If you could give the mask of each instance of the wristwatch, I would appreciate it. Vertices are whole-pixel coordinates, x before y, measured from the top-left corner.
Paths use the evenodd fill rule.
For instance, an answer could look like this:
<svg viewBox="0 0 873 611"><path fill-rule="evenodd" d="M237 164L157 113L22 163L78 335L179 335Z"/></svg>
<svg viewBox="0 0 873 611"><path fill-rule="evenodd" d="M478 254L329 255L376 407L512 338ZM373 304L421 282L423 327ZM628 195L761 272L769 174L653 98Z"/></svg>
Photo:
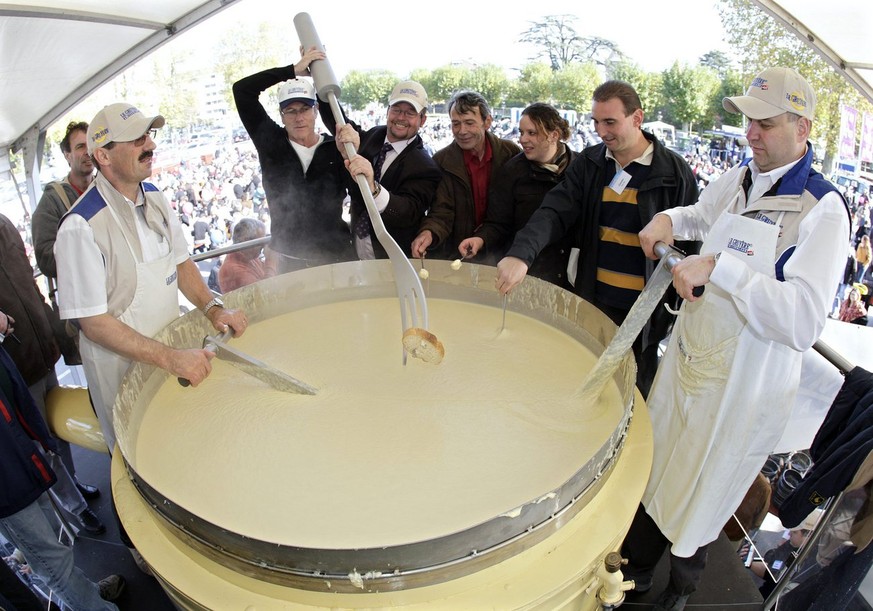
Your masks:
<svg viewBox="0 0 873 611"><path fill-rule="evenodd" d="M219 297L214 297L205 304L202 310L204 314L208 316L210 310L215 307L224 308L224 304L223 300Z"/></svg>

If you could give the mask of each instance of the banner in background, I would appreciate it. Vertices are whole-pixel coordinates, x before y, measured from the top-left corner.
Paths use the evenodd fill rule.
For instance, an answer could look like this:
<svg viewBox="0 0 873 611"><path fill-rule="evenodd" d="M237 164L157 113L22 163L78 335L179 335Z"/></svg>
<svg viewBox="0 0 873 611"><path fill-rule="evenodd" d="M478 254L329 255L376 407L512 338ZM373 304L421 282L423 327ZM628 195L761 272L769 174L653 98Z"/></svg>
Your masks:
<svg viewBox="0 0 873 611"><path fill-rule="evenodd" d="M858 111L854 108L845 105L841 105L841 116L838 154L841 159L855 159L855 137Z"/></svg>
<svg viewBox="0 0 873 611"><path fill-rule="evenodd" d="M862 125L860 148L860 160L863 162L873 163L873 114L869 113L864 113Z"/></svg>

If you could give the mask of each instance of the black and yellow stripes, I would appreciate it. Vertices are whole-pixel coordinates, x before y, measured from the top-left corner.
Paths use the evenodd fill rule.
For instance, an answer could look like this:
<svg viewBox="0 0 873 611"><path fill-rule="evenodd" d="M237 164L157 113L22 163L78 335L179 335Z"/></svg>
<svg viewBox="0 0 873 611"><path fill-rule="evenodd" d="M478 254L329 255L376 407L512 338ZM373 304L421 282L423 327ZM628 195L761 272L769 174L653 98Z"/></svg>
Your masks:
<svg viewBox="0 0 873 611"><path fill-rule="evenodd" d="M603 241L619 244L624 246L639 247L640 243L638 233L624 231L611 227L600 226L600 240Z"/></svg>
<svg viewBox="0 0 873 611"><path fill-rule="evenodd" d="M599 242L596 281L596 291L597 299L615 308L630 309L645 284L645 259L641 249L638 234L643 227L637 205L637 188L644 180L649 170L648 166L632 163L624 169L632 176L626 187L619 194L608 186L603 189L599 220Z"/></svg>

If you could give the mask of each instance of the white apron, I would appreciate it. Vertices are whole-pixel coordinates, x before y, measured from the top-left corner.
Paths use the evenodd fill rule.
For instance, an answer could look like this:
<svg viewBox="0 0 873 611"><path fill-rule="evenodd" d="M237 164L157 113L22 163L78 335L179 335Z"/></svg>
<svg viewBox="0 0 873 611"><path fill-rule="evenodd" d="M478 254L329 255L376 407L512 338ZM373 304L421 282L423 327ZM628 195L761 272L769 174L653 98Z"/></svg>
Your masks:
<svg viewBox="0 0 873 611"><path fill-rule="evenodd" d="M179 316L177 269L174 259L172 243L169 239L169 254L149 263L137 262L136 267L136 292L129 306L116 318L144 336L152 337ZM110 452L114 451L115 441L113 406L123 377L132 361L87 339L84 334L80 332L80 349L83 359L83 366L94 406L105 439ZM139 239L129 236L122 230L132 254L136 252L131 245L131 239Z"/></svg>
<svg viewBox="0 0 873 611"><path fill-rule="evenodd" d="M689 558L698 548L716 539L733 512L737 509L764 462L780 438L792 406L800 370L801 353L752 333L727 293L710 282L700 300L684 302L648 400L654 435L654 457L652 471L642 502L662 532L672 543L672 554ZM775 225L725 212L716 220L701 248L702 253L724 252L723 256L740 256L753 270L775 278L776 245L782 216Z"/></svg>

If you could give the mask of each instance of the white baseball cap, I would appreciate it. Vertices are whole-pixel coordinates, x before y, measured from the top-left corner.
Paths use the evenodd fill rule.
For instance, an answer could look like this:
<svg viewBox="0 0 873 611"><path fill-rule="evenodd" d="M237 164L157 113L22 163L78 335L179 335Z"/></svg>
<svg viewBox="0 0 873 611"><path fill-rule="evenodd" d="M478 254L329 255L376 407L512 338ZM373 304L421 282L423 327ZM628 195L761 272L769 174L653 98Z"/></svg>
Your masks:
<svg viewBox="0 0 873 611"><path fill-rule="evenodd" d="M112 142L127 142L135 140L151 129L163 127L165 123L164 117L160 115L147 117L137 108L127 103L115 103L105 107L97 113L89 124L87 135L88 153L92 154L97 148L101 148Z"/></svg>
<svg viewBox="0 0 873 611"><path fill-rule="evenodd" d="M278 95L280 110L295 102L301 102L310 106L316 105L316 93L312 84L308 81L301 79L292 79L281 84L278 91Z"/></svg>
<svg viewBox="0 0 873 611"><path fill-rule="evenodd" d="M426 91L420 83L413 81L402 81L395 86L389 98L388 105L391 106L399 102L406 102L412 105L418 113L427 107L428 101Z"/></svg>
<svg viewBox="0 0 873 611"><path fill-rule="evenodd" d="M790 112L813 120L816 102L815 94L807 81L793 69L780 67L766 69L756 76L743 96L727 97L723 98L723 108L730 112L743 114L751 119L758 120L771 118L784 113Z"/></svg>

